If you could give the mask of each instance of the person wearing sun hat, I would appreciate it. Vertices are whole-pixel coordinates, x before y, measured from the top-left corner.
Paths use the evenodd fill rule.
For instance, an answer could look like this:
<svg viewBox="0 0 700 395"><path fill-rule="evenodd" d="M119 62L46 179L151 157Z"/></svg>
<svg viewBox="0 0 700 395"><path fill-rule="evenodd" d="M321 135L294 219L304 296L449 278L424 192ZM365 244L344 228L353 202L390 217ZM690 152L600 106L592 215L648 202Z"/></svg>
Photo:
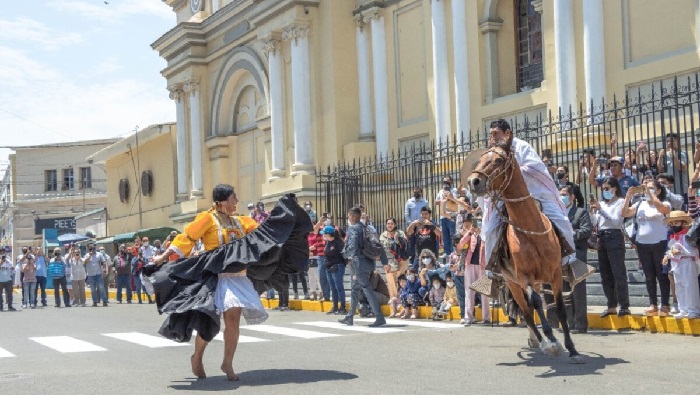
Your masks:
<svg viewBox="0 0 700 395"><path fill-rule="evenodd" d="M675 318L700 318L700 291L697 279L700 271L698 264L698 249L685 238L693 219L685 211L672 211L664 221L670 226L670 235L667 252L663 260L664 265L671 264L671 271L674 275L674 280L678 305L679 313L674 315Z"/></svg>

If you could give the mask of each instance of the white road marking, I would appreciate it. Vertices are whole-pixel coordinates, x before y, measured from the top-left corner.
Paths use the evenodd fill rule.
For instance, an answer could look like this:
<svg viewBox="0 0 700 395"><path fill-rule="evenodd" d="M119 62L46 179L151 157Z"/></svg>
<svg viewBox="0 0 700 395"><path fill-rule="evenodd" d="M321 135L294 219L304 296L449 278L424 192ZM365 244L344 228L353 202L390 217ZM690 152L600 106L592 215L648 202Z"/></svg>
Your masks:
<svg viewBox="0 0 700 395"><path fill-rule="evenodd" d="M312 331L296 329L284 327L280 327L268 325L251 325L242 327L241 329L249 330L267 333L288 336L309 339L332 337L342 336L341 335L335 334L324 333Z"/></svg>
<svg viewBox="0 0 700 395"><path fill-rule="evenodd" d="M190 343L179 343L162 337L136 332L129 332L125 333L106 333L101 335L110 337L151 348L173 347L182 346L188 346Z"/></svg>
<svg viewBox="0 0 700 395"><path fill-rule="evenodd" d="M394 325L400 325L420 327L436 329L451 329L460 328L461 326L456 323L452 324L447 323L413 320L405 319L407 320L395 319L387 319L387 324ZM374 318L359 318L354 321L367 322L374 322Z"/></svg>
<svg viewBox="0 0 700 395"><path fill-rule="evenodd" d="M15 357L15 355L6 350L2 348L0 348L0 358Z"/></svg>
<svg viewBox="0 0 700 395"><path fill-rule="evenodd" d="M249 336L239 335L239 344L242 343L249 343L264 342L268 341L267 339L263 339ZM215 336L214 340L220 341L224 341L223 336L223 332L221 332Z"/></svg>
<svg viewBox="0 0 700 395"><path fill-rule="evenodd" d="M317 321L315 322L298 322L295 324L320 327L341 330L358 332L378 334L383 333L387 333L404 332L405 330L396 328L386 327L378 327L374 328L365 326L350 326L335 322L321 321Z"/></svg>
<svg viewBox="0 0 700 395"><path fill-rule="evenodd" d="M106 349L90 343L67 336L51 336L47 337L32 337L31 340L62 353L90 352L95 351L106 351Z"/></svg>

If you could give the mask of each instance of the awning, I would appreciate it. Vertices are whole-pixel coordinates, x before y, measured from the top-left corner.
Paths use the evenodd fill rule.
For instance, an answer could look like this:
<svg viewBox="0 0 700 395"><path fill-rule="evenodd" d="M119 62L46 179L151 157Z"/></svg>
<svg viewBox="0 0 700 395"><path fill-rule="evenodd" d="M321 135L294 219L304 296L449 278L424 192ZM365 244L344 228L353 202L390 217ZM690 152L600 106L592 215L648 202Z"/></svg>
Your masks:
<svg viewBox="0 0 700 395"><path fill-rule="evenodd" d="M110 244L115 242L114 239L114 237L106 237L108 238L104 238L97 241L96 242L95 244L99 245L104 244Z"/></svg>
<svg viewBox="0 0 700 395"><path fill-rule="evenodd" d="M130 232L126 233L118 234L113 237L113 243L125 243L132 242L137 237L141 238L148 237L152 241L156 239L164 240L172 231L177 231L176 229L168 227L159 227L157 228L151 228L139 230L135 232Z"/></svg>
<svg viewBox="0 0 700 395"><path fill-rule="evenodd" d="M67 234L59 235L57 238L59 242L66 243L77 243L91 239L88 236L74 233L69 233Z"/></svg>

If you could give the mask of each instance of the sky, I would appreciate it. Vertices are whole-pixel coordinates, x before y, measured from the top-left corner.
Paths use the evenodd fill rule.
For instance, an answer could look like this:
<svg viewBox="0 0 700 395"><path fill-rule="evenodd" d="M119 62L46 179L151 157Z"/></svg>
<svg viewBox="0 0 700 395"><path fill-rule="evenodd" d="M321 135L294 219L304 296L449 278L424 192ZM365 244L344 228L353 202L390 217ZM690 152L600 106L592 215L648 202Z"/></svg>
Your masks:
<svg viewBox="0 0 700 395"><path fill-rule="evenodd" d="M165 78L159 73L167 64L149 45L176 25L175 12L161 0L22 0L3 3L0 9L0 147L34 145L129 136L137 126L140 130L150 125L175 121L175 106L168 96ZM0 178L8 164L9 149L0 148Z"/></svg>

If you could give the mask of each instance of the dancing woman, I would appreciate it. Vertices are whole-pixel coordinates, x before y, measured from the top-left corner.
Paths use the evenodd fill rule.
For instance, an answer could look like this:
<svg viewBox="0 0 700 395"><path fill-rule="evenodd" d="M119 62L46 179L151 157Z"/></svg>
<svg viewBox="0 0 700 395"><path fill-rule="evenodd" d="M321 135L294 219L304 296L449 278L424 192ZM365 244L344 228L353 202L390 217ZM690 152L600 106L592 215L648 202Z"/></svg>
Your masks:
<svg viewBox="0 0 700 395"><path fill-rule="evenodd" d="M153 257L151 261L161 266L171 255L176 254L181 258L189 256L195 248L196 242L201 239L206 251L211 251L235 239L240 239L257 228L258 224L250 217L233 215L236 211L237 197L232 186L221 184L213 188L213 204L212 208L197 215L193 222L186 225L183 233L179 234L163 254ZM248 324L259 324L265 321L268 316L252 283L246 275L246 270L233 273L223 272L218 274L218 281L216 286L214 304L218 313L223 313L225 326L224 335L224 356L221 369L231 381L239 381L239 376L235 374L232 365L240 334L240 316L244 316ZM203 365L203 355L208 342L198 334L195 341L195 351L191 357L192 371L198 378L205 378L206 374Z"/></svg>

